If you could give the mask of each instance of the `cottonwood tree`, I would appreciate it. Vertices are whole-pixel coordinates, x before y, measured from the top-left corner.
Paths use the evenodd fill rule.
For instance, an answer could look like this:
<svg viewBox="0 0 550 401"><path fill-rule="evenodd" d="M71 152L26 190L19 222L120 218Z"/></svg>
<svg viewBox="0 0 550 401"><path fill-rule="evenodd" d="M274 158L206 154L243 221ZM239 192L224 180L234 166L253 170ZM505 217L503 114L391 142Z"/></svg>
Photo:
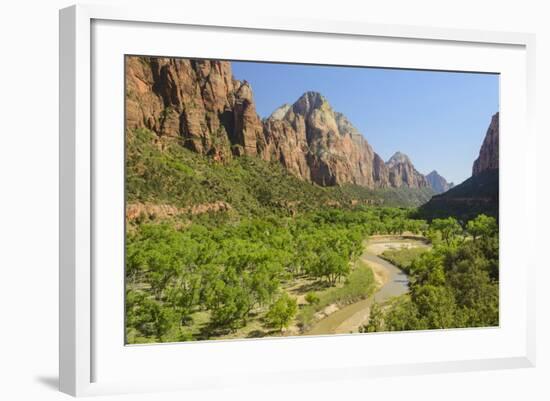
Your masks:
<svg viewBox="0 0 550 401"><path fill-rule="evenodd" d="M270 325L277 328L281 331L288 326L296 314L297 312L297 303L296 299L291 297L286 293L285 293L277 299L270 307L268 313L266 314L266 318Z"/></svg>
<svg viewBox="0 0 550 401"><path fill-rule="evenodd" d="M449 217L445 219L433 219L430 229L431 228L430 239L438 238L438 233L445 245L449 246L453 245L455 241L463 232L462 226L458 222L454 217Z"/></svg>
<svg viewBox="0 0 550 401"><path fill-rule="evenodd" d="M468 222L466 228L468 232L472 236L474 241L481 237L488 237L492 235L498 231L498 226L495 218L482 214L473 219Z"/></svg>

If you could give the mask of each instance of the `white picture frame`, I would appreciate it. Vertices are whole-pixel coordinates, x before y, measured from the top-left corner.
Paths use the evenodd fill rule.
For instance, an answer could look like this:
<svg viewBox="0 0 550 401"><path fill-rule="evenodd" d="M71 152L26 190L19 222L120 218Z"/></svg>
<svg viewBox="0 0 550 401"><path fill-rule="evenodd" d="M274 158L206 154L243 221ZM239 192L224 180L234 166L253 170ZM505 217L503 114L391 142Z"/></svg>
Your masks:
<svg viewBox="0 0 550 401"><path fill-rule="evenodd" d="M197 389L229 385L245 385L250 380L271 385L298 380L320 380L424 373L529 367L535 364L534 261L524 258L517 272L505 270L501 292L504 301L513 290L519 300L514 305L501 302L503 322L499 328L450 330L438 333L428 332L304 338L209 342L202 344L171 344L125 348L122 340L111 335L120 316L120 275L111 277L98 271L108 258L123 271L117 251L103 251L97 233L113 222L108 215L123 216L117 208L105 212L101 198L111 189L121 185L120 146L124 130L115 146L95 136L105 123L123 124L122 102L110 104L112 115L108 116L100 100L124 95L117 92L124 73L115 66L110 74L101 68L122 54L134 53L174 56L172 44L159 41L138 47L128 44L139 40L141 31L146 30L158 39L169 32L204 37L204 43L213 43L211 38L235 35L250 39L260 34L267 44L262 53L251 45L246 49L237 50L226 44L223 49L186 53L190 57L229 58L239 50L244 58L259 60L274 57L281 61L293 61L290 48L285 54L275 43L281 40L297 43L301 41L339 41L342 53L331 57L343 57L348 42L354 46L372 42L372 50L381 66L463 70L498 72L510 77L502 89L501 200L503 227L501 238L501 260L515 261L516 255L502 246L515 240L514 230L534 229L535 209L534 178L527 173L535 164L533 120L535 75L534 68L534 34L493 32L392 25L379 25L353 21L296 20L291 18L260 17L228 20L222 16L187 15L183 10L151 8L114 8L106 6L79 5L60 10L60 390L73 396L179 389ZM413 353L388 358L364 351L403 340L416 344L428 344L434 347L433 356L422 359ZM425 59L407 63L390 57L390 50L375 50L398 45L425 51ZM275 357L282 352L309 356L311 361L288 369ZM328 365L311 357L319 345L327 351ZM168 374L175 358L186 361L180 367L186 374ZM130 368L141 364L159 372L146 371L142 378ZM513 151L521 162L516 170L506 167ZM508 179L523 183L524 191L513 190L505 185ZM480 342L479 350L466 353L460 344ZM449 58L436 64L434 51L443 56L450 45ZM120 230L114 229L115 237L107 238L120 248ZM464 52L465 61L452 63L452 54ZM107 313L98 293L115 306ZM202 362L206 358L216 361L216 370ZM105 179L105 170L118 169L111 179ZM437 350L450 348L454 340L458 346L447 354ZM336 357L336 350L360 350ZM262 354L272 365L269 369L257 356ZM315 59L315 52L298 57ZM119 79L113 87L101 84ZM245 365L252 360L259 364L252 368ZM513 99L508 95L513 92L519 94ZM231 376L236 371L242 378ZM483 352L480 344L488 344ZM319 63L331 60L318 58Z"/></svg>

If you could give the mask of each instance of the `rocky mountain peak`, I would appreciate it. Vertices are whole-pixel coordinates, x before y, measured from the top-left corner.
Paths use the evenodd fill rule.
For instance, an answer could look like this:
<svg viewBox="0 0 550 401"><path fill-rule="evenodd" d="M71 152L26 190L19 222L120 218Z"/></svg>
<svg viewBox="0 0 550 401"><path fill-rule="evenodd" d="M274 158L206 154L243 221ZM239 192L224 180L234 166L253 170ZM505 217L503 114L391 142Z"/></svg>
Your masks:
<svg viewBox="0 0 550 401"><path fill-rule="evenodd" d="M496 170L499 166L499 114L498 112L492 116L490 124L488 128L477 159L474 162L472 170L472 175L475 176L487 170Z"/></svg>
<svg viewBox="0 0 550 401"><path fill-rule="evenodd" d="M289 104L287 104L286 103L281 106L272 112L272 113L268 118L268 119L281 120L284 118L292 106Z"/></svg>
<svg viewBox="0 0 550 401"><path fill-rule="evenodd" d="M389 166L394 166L398 164L412 164L410 158L405 154L399 151L396 151L390 158L386 163Z"/></svg>
<svg viewBox="0 0 550 401"><path fill-rule="evenodd" d="M236 90L235 94L238 98L247 99L252 102L253 102L253 92L251 87L247 80L243 80L245 81L235 81L235 86Z"/></svg>
<svg viewBox="0 0 550 401"><path fill-rule="evenodd" d="M425 176L418 172L407 155L399 151L397 151L385 164L389 171L389 177L390 185L394 187L410 187L414 188L421 187L427 187L429 186Z"/></svg>
<svg viewBox="0 0 550 401"><path fill-rule="evenodd" d="M326 98L318 92L312 91L308 91L303 94L293 105L294 113L306 116L310 114L314 110L322 110L331 109L329 104Z"/></svg>
<svg viewBox="0 0 550 401"><path fill-rule="evenodd" d="M454 187L454 183L448 183L446 179L442 176L435 170L434 170L427 175L426 176L429 185L437 194L445 192Z"/></svg>
<svg viewBox="0 0 550 401"><path fill-rule="evenodd" d="M384 165L380 166L379 159L368 143L359 132L343 114L334 111L324 96L317 92L306 92L290 106L284 105L275 110L269 118L264 121L264 132L267 145L266 149L270 159L280 161L289 171L302 178L324 186L337 185L351 183L372 188L380 186L389 186Z"/></svg>
<svg viewBox="0 0 550 401"><path fill-rule="evenodd" d="M349 134L354 139L360 141L364 140L363 135L359 131L348 119L345 115L339 112L334 112L335 120L338 128L341 134L344 135Z"/></svg>

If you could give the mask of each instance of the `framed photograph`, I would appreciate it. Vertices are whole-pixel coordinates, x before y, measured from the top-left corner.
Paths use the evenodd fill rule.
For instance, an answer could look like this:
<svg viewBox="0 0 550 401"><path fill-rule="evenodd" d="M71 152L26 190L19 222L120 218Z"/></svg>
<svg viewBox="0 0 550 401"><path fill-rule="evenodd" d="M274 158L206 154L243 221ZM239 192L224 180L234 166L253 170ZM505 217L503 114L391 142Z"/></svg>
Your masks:
<svg viewBox="0 0 550 401"><path fill-rule="evenodd" d="M291 382L534 366L535 362L533 256L527 232L534 232L533 132L534 36L527 34L376 25L366 23L262 18L244 20L186 15L178 10L117 9L101 6L74 6L60 11L60 390L75 395L195 389L250 383L273 385Z"/></svg>

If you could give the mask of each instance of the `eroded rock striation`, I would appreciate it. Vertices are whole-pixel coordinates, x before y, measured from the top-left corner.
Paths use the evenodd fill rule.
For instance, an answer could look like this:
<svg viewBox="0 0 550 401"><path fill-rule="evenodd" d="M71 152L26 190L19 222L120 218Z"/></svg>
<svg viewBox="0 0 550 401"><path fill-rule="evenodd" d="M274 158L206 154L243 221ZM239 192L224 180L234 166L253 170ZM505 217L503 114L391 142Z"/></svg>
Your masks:
<svg viewBox="0 0 550 401"><path fill-rule="evenodd" d="M428 183L425 176L418 172L407 155L397 151L386 163L389 173L389 180L392 187L400 188L402 187L417 188L428 187Z"/></svg>
<svg viewBox="0 0 550 401"><path fill-rule="evenodd" d="M306 92L291 106L285 105L276 110L271 116L264 121L264 132L266 143L266 158L273 160L277 160L291 172L302 178L324 186L351 183L371 188L389 186L388 173L384 163L365 139L343 114L334 111L326 99L318 92Z"/></svg>
<svg viewBox="0 0 550 401"><path fill-rule="evenodd" d="M472 175L475 176L487 170L494 170L499 168L499 113L497 112L492 118L480 150L478 158L474 162L472 171Z"/></svg>
<svg viewBox="0 0 550 401"><path fill-rule="evenodd" d="M247 82L234 79L230 62L220 61L129 56L126 60L126 129L145 128L152 130L160 137L177 138L187 148L198 153L211 156L214 160L223 161L235 156L254 156L269 161L277 161L295 176L322 186L342 185L348 183L371 188L401 187L420 188L429 186L425 177L416 170L407 156L397 152L386 164L363 136L344 115L333 110L326 98L316 92L305 92L295 103L283 105L262 121L256 111L252 89Z"/></svg>
<svg viewBox="0 0 550 401"><path fill-rule="evenodd" d="M256 155L263 142L263 130L261 121L256 112L251 88L247 82L243 82L233 79L230 62L220 61L129 56L126 60L126 119L127 129L146 127L159 135L181 138L184 146L194 151L220 159L228 158L230 153Z"/></svg>

